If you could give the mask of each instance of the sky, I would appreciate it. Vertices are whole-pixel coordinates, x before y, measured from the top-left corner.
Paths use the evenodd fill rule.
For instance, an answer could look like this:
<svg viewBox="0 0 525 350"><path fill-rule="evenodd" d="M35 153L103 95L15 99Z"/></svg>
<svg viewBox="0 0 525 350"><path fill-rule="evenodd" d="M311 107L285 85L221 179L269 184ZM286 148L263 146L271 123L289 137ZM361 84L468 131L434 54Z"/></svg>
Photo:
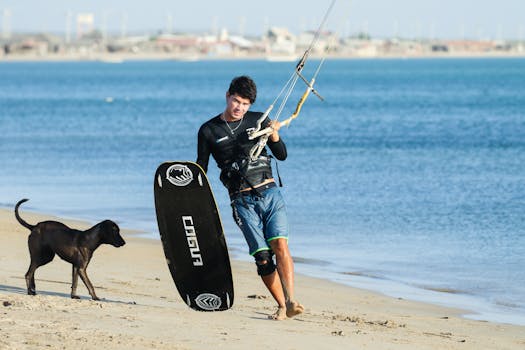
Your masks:
<svg viewBox="0 0 525 350"><path fill-rule="evenodd" d="M217 33L224 28L231 34L259 36L270 26L285 27L295 34L305 30L316 30L332 0L266 0L262 1L214 0L66 0L0 0L0 30L14 32L37 32L66 33L68 13L72 34L76 31L75 19L78 14L93 13L94 28L116 34L130 34L165 32L198 32ZM525 0L337 0L324 29L334 31L343 36L366 32L377 38L387 37L469 39L514 39L525 40Z"/></svg>

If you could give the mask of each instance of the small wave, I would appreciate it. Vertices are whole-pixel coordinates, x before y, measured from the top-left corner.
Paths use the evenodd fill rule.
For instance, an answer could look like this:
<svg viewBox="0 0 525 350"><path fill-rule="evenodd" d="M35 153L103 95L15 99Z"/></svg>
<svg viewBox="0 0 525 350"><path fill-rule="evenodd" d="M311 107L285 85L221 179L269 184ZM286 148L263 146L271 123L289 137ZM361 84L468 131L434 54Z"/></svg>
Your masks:
<svg viewBox="0 0 525 350"><path fill-rule="evenodd" d="M441 287L422 285L415 285L415 287L420 288L426 290L442 293L455 294L473 294L463 290L446 287Z"/></svg>
<svg viewBox="0 0 525 350"><path fill-rule="evenodd" d="M493 302L497 305L505 307L514 309L523 308L523 306L513 302L501 300L496 300Z"/></svg>
<svg viewBox="0 0 525 350"><path fill-rule="evenodd" d="M377 275L373 275L373 274L360 271L343 271L345 272L340 272L340 274L350 276L364 277L368 278L377 279L385 279L382 277Z"/></svg>
<svg viewBox="0 0 525 350"><path fill-rule="evenodd" d="M293 257L293 261L296 263L303 264L321 266L325 266L330 265L330 262L322 260L309 258L297 257Z"/></svg>

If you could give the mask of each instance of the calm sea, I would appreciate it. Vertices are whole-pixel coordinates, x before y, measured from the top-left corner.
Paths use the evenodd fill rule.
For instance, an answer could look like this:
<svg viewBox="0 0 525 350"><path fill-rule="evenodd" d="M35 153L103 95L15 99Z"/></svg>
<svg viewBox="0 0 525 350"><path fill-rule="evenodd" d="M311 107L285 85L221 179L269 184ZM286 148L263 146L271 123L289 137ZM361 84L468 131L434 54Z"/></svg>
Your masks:
<svg viewBox="0 0 525 350"><path fill-rule="evenodd" d="M316 83L326 102L309 97L299 118L280 134L288 144L289 158L279 166L292 229L290 242L298 271L394 296L471 309L473 318L525 324L525 88L525 59L393 59L389 60L327 60ZM0 206L11 208L21 197L32 199L23 208L94 222L110 217L125 227L143 230L147 236L158 239L153 203L153 176L157 165L166 160L194 160L196 156L196 133L201 124L224 109L226 87L233 76L249 73L258 83L259 97L252 110L264 110L273 100L294 67L294 63L251 61L127 62L118 65L100 62L46 62L0 63ZM213 161L209 174L222 214L228 243L234 258L247 259L245 241L233 222L226 192L218 181L218 174ZM300 86L283 115L289 115L304 88ZM307 65L306 74L312 74L316 61Z"/></svg>

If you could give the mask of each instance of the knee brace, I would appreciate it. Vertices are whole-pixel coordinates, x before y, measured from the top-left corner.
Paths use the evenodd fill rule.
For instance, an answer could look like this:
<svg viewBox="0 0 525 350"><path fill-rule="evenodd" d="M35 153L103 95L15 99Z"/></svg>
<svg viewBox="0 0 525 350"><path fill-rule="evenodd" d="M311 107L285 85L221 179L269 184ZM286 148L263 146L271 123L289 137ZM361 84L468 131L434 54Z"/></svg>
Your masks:
<svg viewBox="0 0 525 350"><path fill-rule="evenodd" d="M258 252L254 254L255 261L257 268L258 275L262 276L266 276L272 274L276 269L273 259L273 253L269 250L264 250Z"/></svg>

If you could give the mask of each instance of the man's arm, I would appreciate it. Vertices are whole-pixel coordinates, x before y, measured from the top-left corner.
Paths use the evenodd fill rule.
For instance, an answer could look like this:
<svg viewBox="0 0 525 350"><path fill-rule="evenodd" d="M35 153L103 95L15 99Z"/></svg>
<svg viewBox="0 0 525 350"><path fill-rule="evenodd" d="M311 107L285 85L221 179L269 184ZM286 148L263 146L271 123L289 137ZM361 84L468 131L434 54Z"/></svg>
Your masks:
<svg viewBox="0 0 525 350"><path fill-rule="evenodd" d="M267 143L271 151L275 158L281 161L287 159L287 152L285 143L282 140L279 134L279 130L281 126L281 123L277 121L269 121L269 125L274 131L270 136Z"/></svg>
<svg viewBox="0 0 525 350"><path fill-rule="evenodd" d="M205 172L207 172L210 153L210 148L205 135L205 127L201 126L198 133L197 155L197 159L196 162L202 167Z"/></svg>

